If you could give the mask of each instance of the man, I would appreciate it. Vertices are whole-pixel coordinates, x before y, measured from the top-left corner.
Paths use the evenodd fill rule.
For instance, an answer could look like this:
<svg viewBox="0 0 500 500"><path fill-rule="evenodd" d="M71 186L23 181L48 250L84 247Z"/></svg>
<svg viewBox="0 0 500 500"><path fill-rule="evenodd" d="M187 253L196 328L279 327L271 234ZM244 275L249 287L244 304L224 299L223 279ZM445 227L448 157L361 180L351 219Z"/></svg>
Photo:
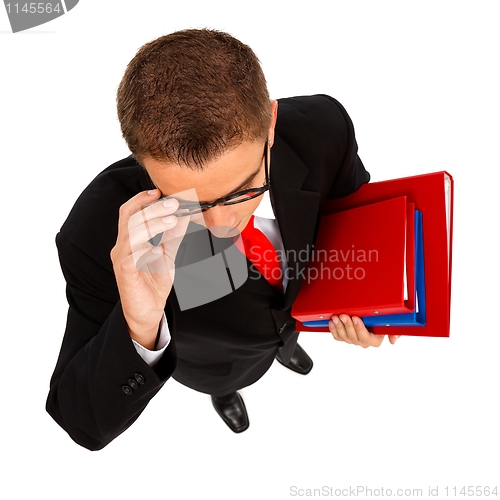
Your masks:
<svg viewBox="0 0 500 500"><path fill-rule="evenodd" d="M299 290L307 260L300 257L311 251L317 231L322 203L328 198L348 195L370 179L358 155L352 122L341 104L327 96L310 96L270 101L260 64L250 48L225 33L208 30L188 30L167 35L143 46L128 66L118 90L117 104L122 133L133 155L106 168L82 193L56 238L63 273L66 279L69 308L67 326L47 401L47 410L78 444L93 450L102 448L132 424L170 376L189 387L211 395L215 409L233 432L242 432L250 425L244 403L237 390L256 382L269 368L275 359L297 373L306 374L312 369L312 361L297 343L298 334L289 310ZM183 307L177 283L181 267L197 261L192 256L208 237L213 254L228 252L235 238L248 232L264 235L283 256L279 282L271 283L245 258L249 278L232 292L194 307ZM382 338L367 331L360 319L343 315L333 318L330 328L334 339L365 347L380 345ZM266 218L258 213L267 204Z"/></svg>

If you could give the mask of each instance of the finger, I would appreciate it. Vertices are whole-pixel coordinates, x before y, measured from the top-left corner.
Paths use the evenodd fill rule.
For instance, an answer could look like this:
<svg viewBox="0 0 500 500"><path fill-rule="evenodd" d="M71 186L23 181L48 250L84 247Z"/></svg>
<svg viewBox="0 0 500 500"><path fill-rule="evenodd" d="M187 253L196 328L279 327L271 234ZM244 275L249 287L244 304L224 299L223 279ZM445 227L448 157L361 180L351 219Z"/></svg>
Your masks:
<svg viewBox="0 0 500 500"><path fill-rule="evenodd" d="M175 266L172 260L163 252L159 254L161 258L159 258L148 263L147 263L145 271L155 276L160 275L165 275L168 271L168 276L170 283L173 283L175 272ZM160 246L160 250L164 247ZM154 248L151 252L155 252Z"/></svg>
<svg viewBox="0 0 500 500"><path fill-rule="evenodd" d="M335 340L340 341L342 341L341 340L337 331L336 326L333 321L334 320L330 320L328 326L331 333Z"/></svg>
<svg viewBox="0 0 500 500"><path fill-rule="evenodd" d="M173 198L162 198L145 207L142 207L134 213L130 215L128 226L129 230L139 226L146 222L150 223L156 219L160 220L165 217L174 213L179 208L179 202Z"/></svg>
<svg viewBox="0 0 500 500"><path fill-rule="evenodd" d="M185 235L190 221L190 217L183 217L177 218L177 222L175 226L171 229L165 232L162 237L161 243L163 247L165 253L172 262L175 262L177 253Z"/></svg>
<svg viewBox="0 0 500 500"><path fill-rule="evenodd" d="M341 315L332 317L330 330L335 329L336 334L334 338L341 340L347 343L360 346L366 348L371 346L376 347L380 346L383 340L384 336L376 335L368 331L359 317L350 318L346 313Z"/></svg>
<svg viewBox="0 0 500 500"><path fill-rule="evenodd" d="M174 248L180 244L186 232L188 226L191 220L191 216L186 216L182 217L174 217L176 222L168 231L164 233L161 242L163 244L168 248Z"/></svg>
<svg viewBox="0 0 500 500"><path fill-rule="evenodd" d="M142 224L129 228L128 235L131 249L133 253L139 249L152 238L158 234L163 233L175 227L177 223L177 219L174 215L169 215L160 219L156 218L148 221L144 219Z"/></svg>
<svg viewBox="0 0 500 500"><path fill-rule="evenodd" d="M365 348L372 346L373 347L379 347L383 341L384 335L376 335L368 331L365 326L361 318L354 316L352 318L353 325L355 329L360 343L358 344Z"/></svg>
<svg viewBox="0 0 500 500"><path fill-rule="evenodd" d="M332 330L335 330L337 337L333 336L336 340L340 340L350 344L354 343L349 337L347 333L345 325L338 316L334 315L329 323L330 329L333 332Z"/></svg>
<svg viewBox="0 0 500 500"><path fill-rule="evenodd" d="M150 204L157 200L161 195L160 189L153 189L155 190L143 191L131 198L120 207L119 214L119 231L128 228L128 222L130 217L141 210L145 206Z"/></svg>
<svg viewBox="0 0 500 500"><path fill-rule="evenodd" d="M362 344L358 336L358 332L355 327L350 316L342 313L339 317L345 328L346 336L350 341L350 343L358 345Z"/></svg>
<svg viewBox="0 0 500 500"><path fill-rule="evenodd" d="M389 342L392 344L394 344L400 336L389 335L388 338L389 338Z"/></svg>
<svg viewBox="0 0 500 500"><path fill-rule="evenodd" d="M143 265L148 265L152 273L165 272L156 268L161 265L153 255L163 255L168 263L168 269L172 271L179 247L185 234L190 221L188 217L177 218L171 215L162 220L170 220L162 223L168 226L173 222L173 227L167 230L163 229L161 240L157 245L153 245L150 240L150 231L145 228L146 224L133 230L129 239L140 238L131 242L132 255L135 257L137 267L142 269ZM158 231L157 220L153 222L153 233ZM152 252L148 254L145 250ZM156 264L152 265L153 261Z"/></svg>
<svg viewBox="0 0 500 500"><path fill-rule="evenodd" d="M128 274L136 272L141 272L151 274L164 274L168 273L172 274L174 267L173 261L164 253L162 246L156 247L148 246L150 247L145 246L123 259L121 263L121 269Z"/></svg>
<svg viewBox="0 0 500 500"><path fill-rule="evenodd" d="M174 262L180 245L188 227L190 217L183 217L179 218L172 216L169 216L173 222L173 228L169 230L170 224L162 223L159 221L152 222L152 228L145 224L140 227L136 228L130 233L118 237L117 243L111 252L111 259L114 265L120 265L122 270L128 273L138 270L155 273L159 272L156 267L151 265L158 257L152 257L158 253L152 251L156 246L152 245L149 239L155 234L161 234L161 241L158 245L162 244L162 249L158 252L165 255L169 262ZM150 250L153 254L147 254Z"/></svg>
<svg viewBox="0 0 500 500"><path fill-rule="evenodd" d="M151 203L146 206L142 207L144 214L143 218L149 221L150 219L157 218L161 218L174 213L179 214L184 214L182 218L187 217L186 210L200 209L197 193L195 189L192 188L187 190L181 191L158 200ZM188 202L183 202L182 207L179 202L179 199L186 200L192 200ZM140 219L137 224L141 224ZM167 210L165 213L165 207Z"/></svg>
<svg viewBox="0 0 500 500"><path fill-rule="evenodd" d="M152 249L146 253L137 261L136 265L140 271L154 275L155 275L155 281L159 279L161 275L164 275L163 279L172 284L175 272L174 267L174 262L165 254L163 246L161 245Z"/></svg>
<svg viewBox="0 0 500 500"><path fill-rule="evenodd" d="M132 254L146 244L152 246L156 246L160 244L167 245L169 249L168 253L176 252L184 236L190 220L190 216L182 217L176 217L172 214L164 217L147 220L143 220L143 223L135 227L129 229L129 240ZM146 216L142 211L132 217L139 215Z"/></svg>
<svg viewBox="0 0 500 500"><path fill-rule="evenodd" d="M156 234L152 238L148 238L147 242L142 243L140 238L138 242L140 244L147 244L155 246L163 245L165 253L174 261L180 245L185 235L188 226L191 220L191 216L182 217L178 218L172 215L162 219L162 223L172 224L172 227L157 233L158 225L154 225ZM149 227L147 227L148 236L153 231L149 231Z"/></svg>

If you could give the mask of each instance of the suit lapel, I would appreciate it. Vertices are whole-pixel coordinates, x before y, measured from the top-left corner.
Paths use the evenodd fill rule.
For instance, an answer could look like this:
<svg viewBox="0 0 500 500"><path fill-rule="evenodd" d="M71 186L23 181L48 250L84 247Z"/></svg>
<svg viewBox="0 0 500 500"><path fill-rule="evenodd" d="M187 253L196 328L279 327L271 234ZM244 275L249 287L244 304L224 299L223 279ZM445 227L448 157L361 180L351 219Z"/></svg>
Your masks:
<svg viewBox="0 0 500 500"><path fill-rule="evenodd" d="M271 156L271 182L270 197L282 237L288 263L288 276L289 280L285 294L284 309L289 308L297 296L311 252L318 219L320 197L319 193L301 189L304 180L309 170L298 157L280 137L276 134Z"/></svg>

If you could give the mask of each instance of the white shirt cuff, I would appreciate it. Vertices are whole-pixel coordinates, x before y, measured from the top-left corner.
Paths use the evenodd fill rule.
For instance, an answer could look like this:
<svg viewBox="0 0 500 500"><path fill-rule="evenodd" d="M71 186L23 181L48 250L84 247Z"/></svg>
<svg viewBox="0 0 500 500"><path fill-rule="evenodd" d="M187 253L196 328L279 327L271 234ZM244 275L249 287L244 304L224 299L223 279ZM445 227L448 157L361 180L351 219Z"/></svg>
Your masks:
<svg viewBox="0 0 500 500"><path fill-rule="evenodd" d="M153 368L158 362L165 350L168 346L170 342L171 338L167 323L165 314L164 313L159 327L159 338L156 350L152 351L144 347L132 339L132 341L135 347L137 352L141 357L149 366Z"/></svg>

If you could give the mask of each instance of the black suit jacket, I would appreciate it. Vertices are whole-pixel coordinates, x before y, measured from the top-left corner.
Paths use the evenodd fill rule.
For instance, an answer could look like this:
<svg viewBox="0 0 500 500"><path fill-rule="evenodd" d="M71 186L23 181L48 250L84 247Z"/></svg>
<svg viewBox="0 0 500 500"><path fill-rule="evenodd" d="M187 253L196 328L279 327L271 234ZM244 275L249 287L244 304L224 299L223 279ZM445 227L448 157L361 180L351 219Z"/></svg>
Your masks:
<svg viewBox="0 0 500 500"><path fill-rule="evenodd" d="M172 340L158 364L152 369L139 356L130 338L123 314L109 253L116 241L119 207L138 192L150 188L144 172L131 156L110 166L95 178L78 199L56 238L62 270L66 279L69 308L66 330L47 400L47 410L78 444L93 450L102 448L132 424L170 376L197 390L216 395L224 395L253 383L265 373L272 363L278 349L285 349L296 340L295 323L289 312L301 284L318 227L321 207L325 199L346 196L370 179L358 155L352 122L341 104L331 97L320 95L280 99L275 140L271 153L271 199L287 255L290 279L285 295L278 293L263 279L250 279L234 292L213 302L185 311L180 311L175 292L170 295L165 309Z"/></svg>

